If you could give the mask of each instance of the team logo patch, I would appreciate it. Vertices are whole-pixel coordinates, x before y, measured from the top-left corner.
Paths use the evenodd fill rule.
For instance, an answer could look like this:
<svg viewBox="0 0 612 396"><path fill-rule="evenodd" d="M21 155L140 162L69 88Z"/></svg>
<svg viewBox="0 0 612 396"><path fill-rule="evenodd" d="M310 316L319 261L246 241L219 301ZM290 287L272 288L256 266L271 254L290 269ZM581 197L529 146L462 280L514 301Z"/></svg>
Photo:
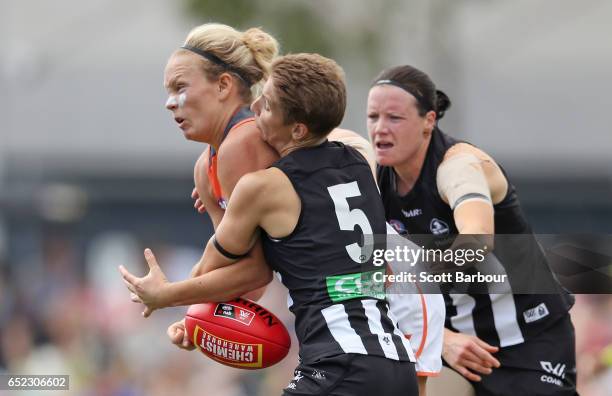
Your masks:
<svg viewBox="0 0 612 396"><path fill-rule="evenodd" d="M448 224L443 221L436 218L433 218L430 223L430 229L433 235L441 235L448 234L450 229L449 228Z"/></svg>
<svg viewBox="0 0 612 396"><path fill-rule="evenodd" d="M389 223L395 230L397 232L401 235L403 235L407 234L407 230L405 226L401 221L395 219L391 219L390 218Z"/></svg>
<svg viewBox="0 0 612 396"><path fill-rule="evenodd" d="M222 363L249 368L262 368L263 344L251 344L234 342L216 336L210 333L198 326L195 327L193 343L203 352L209 357Z"/></svg>
<svg viewBox="0 0 612 396"><path fill-rule="evenodd" d="M533 308L527 310L523 312L523 316L526 323L531 323L541 319L549 315L549 311L545 303L542 303L537 306Z"/></svg>
<svg viewBox="0 0 612 396"><path fill-rule="evenodd" d="M234 320L242 323L249 326L255 316L255 313L246 309L231 304L223 303L219 303L215 309L214 317L216 316Z"/></svg>

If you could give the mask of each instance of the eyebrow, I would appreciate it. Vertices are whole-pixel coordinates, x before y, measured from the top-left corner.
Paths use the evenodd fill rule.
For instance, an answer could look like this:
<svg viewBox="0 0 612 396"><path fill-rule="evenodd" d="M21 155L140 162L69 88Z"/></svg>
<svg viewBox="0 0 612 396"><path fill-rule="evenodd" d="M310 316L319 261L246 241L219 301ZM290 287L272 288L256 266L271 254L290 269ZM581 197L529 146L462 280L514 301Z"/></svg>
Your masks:
<svg viewBox="0 0 612 396"><path fill-rule="evenodd" d="M183 76L177 75L173 75L175 76L171 77L168 83L169 84L164 83L164 88L168 89L169 88L176 86L177 82L178 79L182 77Z"/></svg>

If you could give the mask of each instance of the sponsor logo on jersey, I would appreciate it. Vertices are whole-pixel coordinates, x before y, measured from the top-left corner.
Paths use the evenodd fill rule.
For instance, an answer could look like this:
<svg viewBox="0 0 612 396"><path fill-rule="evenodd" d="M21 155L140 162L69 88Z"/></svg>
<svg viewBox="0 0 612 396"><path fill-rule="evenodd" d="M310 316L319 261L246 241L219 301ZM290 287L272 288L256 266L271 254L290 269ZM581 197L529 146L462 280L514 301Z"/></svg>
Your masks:
<svg viewBox="0 0 612 396"><path fill-rule="evenodd" d="M407 234L407 230L405 226L401 221L395 219L391 219L390 218L389 223L394 229L398 234L403 235Z"/></svg>
<svg viewBox="0 0 612 396"><path fill-rule="evenodd" d="M248 368L262 368L263 344L254 344L240 343L227 340L210 333L196 325L194 333L194 338L193 342L201 351L214 360L227 364Z"/></svg>
<svg viewBox="0 0 612 396"><path fill-rule="evenodd" d="M430 229L433 235L441 235L448 234L450 229L449 228L448 224L443 221L436 218L433 218L430 223Z"/></svg>
<svg viewBox="0 0 612 396"><path fill-rule="evenodd" d="M331 276L327 276L326 281L328 295L333 302L338 302L350 299L366 297L372 297L378 299L384 299L385 295L384 282L378 282L374 281L374 274L378 272L384 275L385 271L383 269L368 272Z"/></svg>
<svg viewBox="0 0 612 396"><path fill-rule="evenodd" d="M312 373L312 377L315 379L319 380L323 380L326 378L324 372L319 370L314 369Z"/></svg>
<svg viewBox="0 0 612 396"><path fill-rule="evenodd" d="M297 389L297 384L304 376L301 371L302 370L295 370L294 373L294 377L291 381L286 388L294 390Z"/></svg>
<svg viewBox="0 0 612 396"><path fill-rule="evenodd" d="M406 210L402 209L401 211L404 216L408 218L414 217L422 215L422 209L418 208L414 208L416 209Z"/></svg>
<svg viewBox="0 0 612 396"><path fill-rule="evenodd" d="M523 312L523 316L526 323L531 323L541 319L549 315L549 311L545 303L542 303L537 306L533 308L527 310Z"/></svg>
<svg viewBox="0 0 612 396"><path fill-rule="evenodd" d="M540 361L540 366L541 364L542 369L553 376L547 375L545 374L541 376L540 380L543 382L553 384L559 386L563 386L563 382L560 380L565 379L565 370L566 364L558 363L553 366L553 363L546 361Z"/></svg>

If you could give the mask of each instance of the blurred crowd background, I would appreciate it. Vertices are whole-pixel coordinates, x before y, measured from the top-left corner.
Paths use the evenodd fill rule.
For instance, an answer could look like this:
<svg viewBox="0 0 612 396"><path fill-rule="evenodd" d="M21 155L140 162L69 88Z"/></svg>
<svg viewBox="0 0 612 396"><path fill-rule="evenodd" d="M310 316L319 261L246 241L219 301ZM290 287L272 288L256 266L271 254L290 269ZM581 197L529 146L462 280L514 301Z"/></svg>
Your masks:
<svg viewBox="0 0 612 396"><path fill-rule="evenodd" d="M185 308L168 309L143 320L139 307L132 303L116 269L122 263L135 273L145 274L144 247L151 247L170 280L185 278L198 258L211 231L210 221L191 208L192 165L204 146L185 140L166 110L162 76L166 60L194 26L211 21L227 23L241 29L259 25L279 38L283 52L318 52L336 59L346 70L350 101L343 126L365 134L365 101L370 82L382 67L409 63L426 71L454 103L440 126L446 132L479 145L503 164L515 183L535 231L544 234L612 234L612 134L607 122L612 84L611 2L604 0L386 0L377 2L344 0L147 0L56 0L4 1L0 2L0 325L0 373L69 374L71 391L44 394L107 396L207 395L224 396L277 394L290 380L297 361L295 350L282 363L269 369L249 372L226 368L202 356L176 349L166 340L166 326L184 315ZM609 395L612 388L612 295L579 295L571 314L576 328L579 389L586 396ZM292 317L285 308L286 291L275 281L261 301L291 326ZM603 276L610 276L610 265L601 269Z"/></svg>

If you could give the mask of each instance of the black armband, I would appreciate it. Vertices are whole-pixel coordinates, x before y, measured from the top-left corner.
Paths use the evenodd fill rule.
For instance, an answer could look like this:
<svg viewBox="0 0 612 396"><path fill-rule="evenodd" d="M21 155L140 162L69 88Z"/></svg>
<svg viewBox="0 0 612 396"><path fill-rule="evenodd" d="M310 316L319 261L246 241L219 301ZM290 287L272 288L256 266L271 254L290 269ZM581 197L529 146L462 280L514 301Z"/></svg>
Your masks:
<svg viewBox="0 0 612 396"><path fill-rule="evenodd" d="M456 200L453 207L451 209L453 210L457 208L461 203L474 200L485 201L489 203L493 204L491 199L489 196L479 193L467 193Z"/></svg>
<svg viewBox="0 0 612 396"><path fill-rule="evenodd" d="M213 244L218 251L220 253L225 257L231 260L238 260L247 256L248 252L244 254L237 255L229 252L221 246L217 240L216 239L214 234L212 238Z"/></svg>

